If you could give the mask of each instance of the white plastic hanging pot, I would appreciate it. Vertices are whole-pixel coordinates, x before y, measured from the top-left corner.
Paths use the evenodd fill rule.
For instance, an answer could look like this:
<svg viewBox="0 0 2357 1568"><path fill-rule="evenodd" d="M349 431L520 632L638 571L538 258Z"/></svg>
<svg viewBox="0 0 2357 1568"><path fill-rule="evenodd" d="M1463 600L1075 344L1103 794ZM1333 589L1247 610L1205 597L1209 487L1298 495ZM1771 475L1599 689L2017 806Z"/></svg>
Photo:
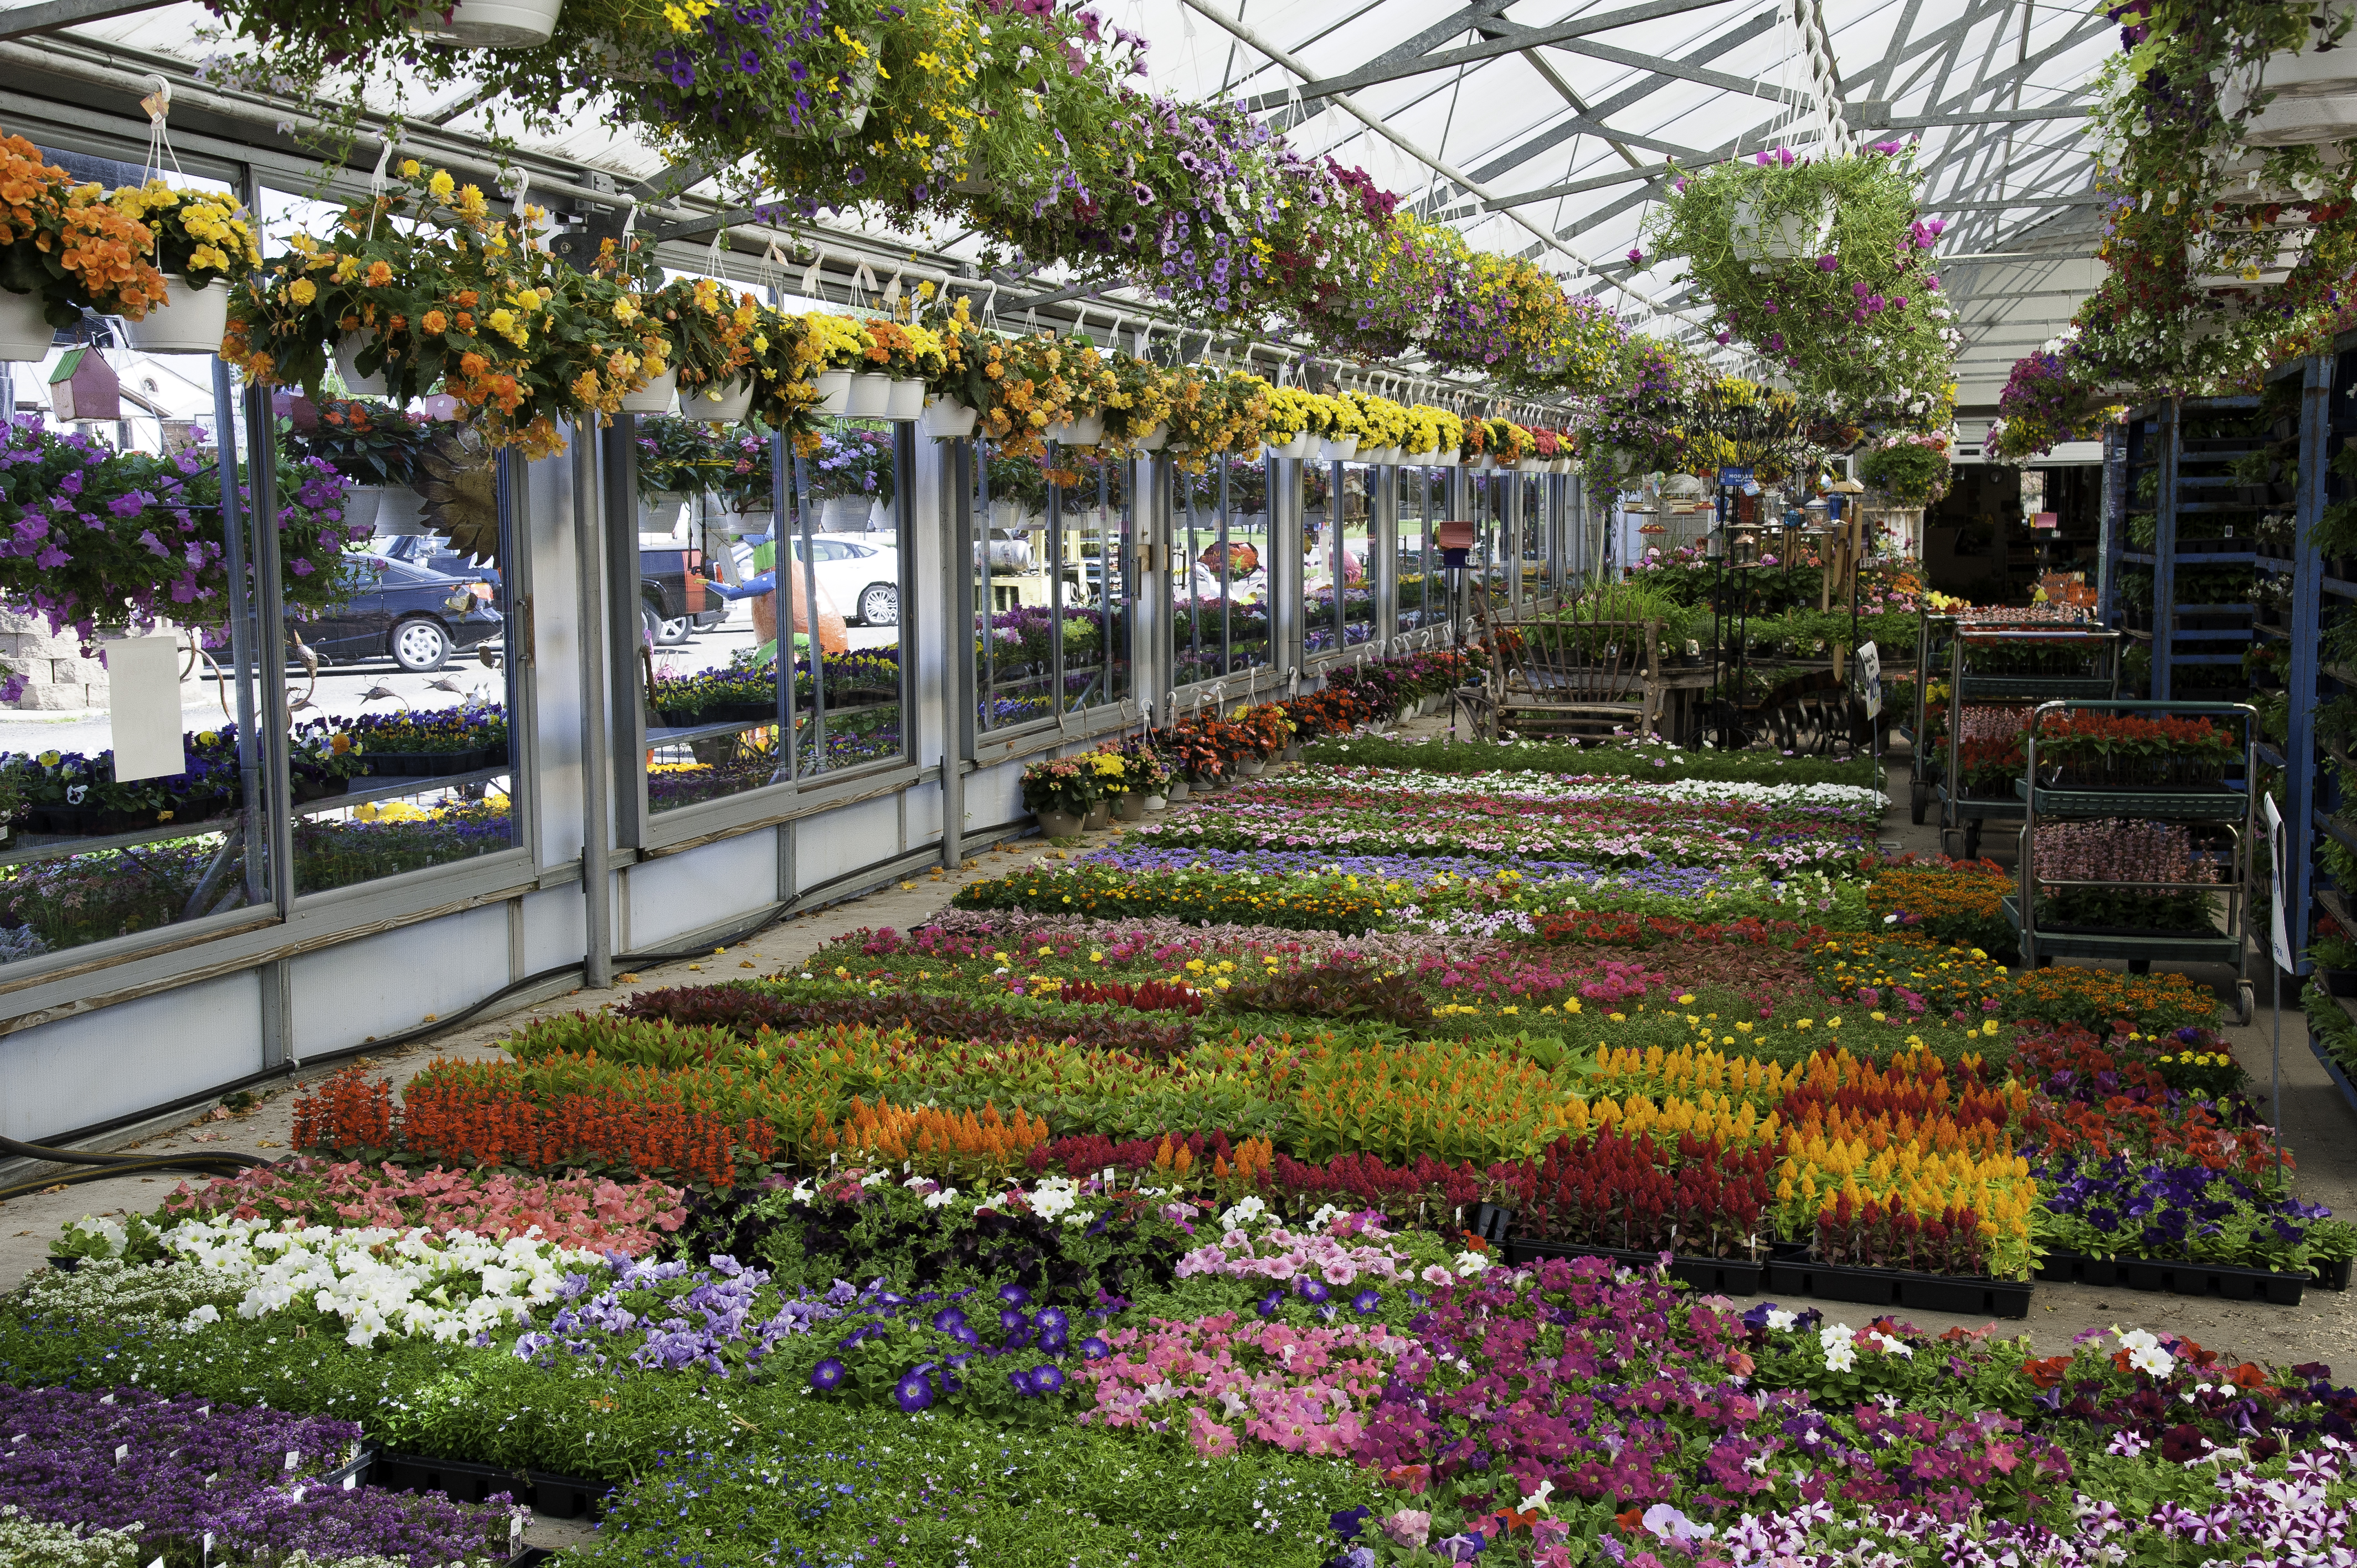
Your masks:
<svg viewBox="0 0 2357 1568"><path fill-rule="evenodd" d="M721 523L722 532L731 537L743 538L759 538L770 533L774 527L774 512L770 508L724 514Z"/></svg>
<svg viewBox="0 0 2357 1568"><path fill-rule="evenodd" d="M1435 451L1428 449L1418 451L1403 451L1402 461L1406 466L1422 467L1436 466L1438 460Z"/></svg>
<svg viewBox="0 0 2357 1568"><path fill-rule="evenodd" d="M815 379L816 399L813 411L823 415L842 416L847 413L855 373L847 370L828 370L819 372Z"/></svg>
<svg viewBox="0 0 2357 1568"><path fill-rule="evenodd" d="M709 383L698 388L679 391L680 412L687 418L716 424L731 424L743 422L749 414L755 390L754 379L748 373L724 382Z"/></svg>
<svg viewBox="0 0 2357 1568"><path fill-rule="evenodd" d="M889 397L885 417L897 421L916 421L921 416L926 396L924 381L919 378L892 378L889 383Z"/></svg>
<svg viewBox="0 0 2357 1568"><path fill-rule="evenodd" d="M1153 452L1161 450L1168 444L1171 427L1167 420L1157 423L1151 429L1136 438L1133 444L1135 449L1142 452Z"/></svg>
<svg viewBox="0 0 2357 1568"><path fill-rule="evenodd" d="M1396 446L1388 446L1376 449L1371 454L1365 455L1365 460L1373 464L1396 467L1403 462L1405 455L1403 447Z"/></svg>
<svg viewBox="0 0 2357 1568"><path fill-rule="evenodd" d="M1094 446L1103 440L1104 423L1102 413L1053 422L1045 428L1046 439L1064 446Z"/></svg>
<svg viewBox="0 0 2357 1568"><path fill-rule="evenodd" d="M44 359L54 343L55 332L43 317L43 300L38 295L0 290L0 360L31 362Z"/></svg>
<svg viewBox="0 0 2357 1568"><path fill-rule="evenodd" d="M1344 436L1321 438L1319 446L1319 460L1328 463L1349 460L1356 454L1360 438L1356 434Z"/></svg>
<svg viewBox="0 0 2357 1568"><path fill-rule="evenodd" d="M676 534L683 511L690 498L683 492L662 490L640 497L638 507L638 532L643 535L673 536Z"/></svg>
<svg viewBox="0 0 2357 1568"><path fill-rule="evenodd" d="M446 21L438 6L425 9L412 18L410 30L430 40L467 48L508 49L535 48L549 41L562 9L562 0L457 0Z"/></svg>
<svg viewBox="0 0 2357 1568"><path fill-rule="evenodd" d="M356 369L359 355L374 342L375 333L347 332L339 339L334 357L339 374L348 391L356 395L383 396L388 392L387 378L382 369L373 374L363 375Z"/></svg>
<svg viewBox="0 0 2357 1568"><path fill-rule="evenodd" d="M2282 146L2339 142L2349 138L2357 124L2357 35L2352 35L2336 47L2282 52L2266 57L2256 72L2235 72L2224 79L2218 94L2218 109L2230 121L2243 114L2254 98L2271 93L2274 99L2241 127L2244 143L2255 146ZM2346 1L2326 7L2322 20L2332 25L2351 8Z"/></svg>
<svg viewBox="0 0 2357 1568"><path fill-rule="evenodd" d="M132 348L146 352L218 354L226 328L230 290L226 283L217 282L201 288L192 288L175 274L167 278L167 297L164 304L151 307L144 318L124 322Z"/></svg>
<svg viewBox="0 0 2357 1568"><path fill-rule="evenodd" d="M347 526L358 526L365 521L376 537L419 536L432 532L425 518L425 498L415 490L406 486L358 488L348 494ZM363 502L369 513L365 520L351 503Z"/></svg>
<svg viewBox="0 0 2357 1568"><path fill-rule="evenodd" d="M845 412L849 417L884 418L890 405L892 379L881 373L855 373L851 379L851 386Z"/></svg>
<svg viewBox="0 0 2357 1568"><path fill-rule="evenodd" d="M978 411L952 399L931 395L924 400L920 416L920 428L927 435L941 438L969 437L974 430L978 418Z"/></svg>
<svg viewBox="0 0 2357 1568"><path fill-rule="evenodd" d="M636 391L624 395L619 403L619 412L636 414L658 414L667 413L672 409L677 392L677 371L671 368Z"/></svg>

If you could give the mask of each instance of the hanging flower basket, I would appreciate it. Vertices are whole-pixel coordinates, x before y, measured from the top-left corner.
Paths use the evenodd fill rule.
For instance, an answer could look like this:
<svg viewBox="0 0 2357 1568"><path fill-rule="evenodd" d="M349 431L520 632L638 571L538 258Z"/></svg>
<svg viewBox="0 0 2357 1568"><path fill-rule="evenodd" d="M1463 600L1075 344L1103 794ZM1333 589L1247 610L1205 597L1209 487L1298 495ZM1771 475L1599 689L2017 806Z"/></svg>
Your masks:
<svg viewBox="0 0 2357 1568"><path fill-rule="evenodd" d="M167 280L167 302L150 309L144 317L125 323L131 346L143 352L217 354L226 329L231 289L224 283L192 288L177 277Z"/></svg>
<svg viewBox="0 0 2357 1568"><path fill-rule="evenodd" d="M755 388L753 378L748 373L717 384L708 384L700 391L680 392L680 411L686 417L709 424L730 424L743 422L750 412Z"/></svg>
<svg viewBox="0 0 2357 1568"><path fill-rule="evenodd" d="M448 11L428 10L411 18L410 29L425 39L463 48L517 49L536 48L550 41L562 8L562 0L458 0Z"/></svg>
<svg viewBox="0 0 2357 1568"><path fill-rule="evenodd" d="M979 411L952 398L942 396L927 396L920 413L920 427L925 435L936 438L962 438L973 435Z"/></svg>
<svg viewBox="0 0 2357 1568"><path fill-rule="evenodd" d="M1800 211L1773 211L1764 200L1741 200L1734 204L1729 228L1729 242L1737 258L1759 269L1803 259L1813 259L1822 253L1831 234L1835 219L1835 202L1829 194Z"/></svg>
<svg viewBox="0 0 2357 1568"><path fill-rule="evenodd" d="M53 344L57 330L46 320L44 301L37 295L0 291L0 360L29 362L42 360Z"/></svg>

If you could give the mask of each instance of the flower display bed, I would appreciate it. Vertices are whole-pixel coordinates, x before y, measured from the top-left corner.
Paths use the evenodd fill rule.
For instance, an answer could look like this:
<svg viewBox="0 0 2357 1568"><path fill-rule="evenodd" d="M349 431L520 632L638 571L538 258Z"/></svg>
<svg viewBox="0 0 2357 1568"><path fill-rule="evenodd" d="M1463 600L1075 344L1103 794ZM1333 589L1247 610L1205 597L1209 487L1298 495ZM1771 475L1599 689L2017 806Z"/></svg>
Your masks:
<svg viewBox="0 0 2357 1568"><path fill-rule="evenodd" d="M1765 1264L1738 1261L1684 1257L1670 1254L1666 1267L1667 1276L1706 1293L1745 1296L1760 1294L1765 1273ZM1505 1250L1508 1262L1520 1265L1545 1259L1599 1258L1621 1266L1642 1271L1655 1265L1664 1254L1643 1252L1636 1250L1578 1246L1518 1238L1509 1240Z"/></svg>
<svg viewBox="0 0 2357 1568"><path fill-rule="evenodd" d="M136 1389L354 1423L377 1451L362 1494L530 1498L542 1512L602 1520L565 1568L682 1561L946 1563L1165 1561L1189 1568L1394 1568L1472 1558L1534 1568L1840 1561L1862 1548L1900 1560L1972 1518L1992 1561L2116 1517L2121 1549L2165 1562L2218 1500L2212 1454L2241 1448L2228 1477L2340 1474L2324 1435L2357 1408L2321 1369L2228 1366L2183 1338L2129 1332L2044 1359L1986 1330L1915 1333L1907 1312L2018 1319L2039 1264L2198 1236L2203 1281L2340 1278L2357 1234L2274 1180L2274 1152L2201 989L2177 976L2006 969L1978 940L1997 878L1985 866L1878 861L1865 850L1882 802L1835 783L1782 784L1767 778L1650 781L1623 772L1279 768L1094 853L1050 849L910 930L850 930L788 970L532 1022L493 1060L434 1062L395 1093L363 1069L321 1080L296 1102L297 1162L168 1193L151 1215L78 1222L49 1271L0 1302L0 1382L43 1390ZM2328 1504L2301 1529L2357 1530Z"/></svg>

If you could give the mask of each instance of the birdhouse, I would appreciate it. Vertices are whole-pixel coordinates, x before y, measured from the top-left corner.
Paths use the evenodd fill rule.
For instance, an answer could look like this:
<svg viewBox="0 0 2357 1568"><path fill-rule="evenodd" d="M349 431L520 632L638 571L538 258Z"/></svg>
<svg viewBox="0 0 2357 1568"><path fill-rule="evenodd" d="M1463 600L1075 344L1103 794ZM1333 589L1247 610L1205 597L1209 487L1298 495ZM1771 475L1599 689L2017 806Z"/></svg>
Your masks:
<svg viewBox="0 0 2357 1568"><path fill-rule="evenodd" d="M1436 542L1441 553L1443 566L1448 568L1462 568L1469 564L1469 553L1476 542L1475 524L1469 521L1442 521L1437 527Z"/></svg>
<svg viewBox="0 0 2357 1568"><path fill-rule="evenodd" d="M48 377L52 415L61 422L117 421L123 417L119 377L96 349L87 345L79 345L66 349Z"/></svg>

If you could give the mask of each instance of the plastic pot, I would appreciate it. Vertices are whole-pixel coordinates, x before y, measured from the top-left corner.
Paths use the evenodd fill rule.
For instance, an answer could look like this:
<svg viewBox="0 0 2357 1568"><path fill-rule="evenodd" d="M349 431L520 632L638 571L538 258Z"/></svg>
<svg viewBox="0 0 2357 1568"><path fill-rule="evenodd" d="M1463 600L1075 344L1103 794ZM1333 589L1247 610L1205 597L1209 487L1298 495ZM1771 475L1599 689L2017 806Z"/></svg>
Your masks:
<svg viewBox="0 0 2357 1568"><path fill-rule="evenodd" d="M817 397L813 411L823 415L843 416L848 413L854 373L847 370L829 370L819 372L815 379Z"/></svg>
<svg viewBox="0 0 2357 1568"><path fill-rule="evenodd" d="M636 414L658 414L669 412L673 407L677 392L677 371L672 368L637 391L623 395L619 404L619 412Z"/></svg>
<svg viewBox="0 0 2357 1568"><path fill-rule="evenodd" d="M848 417L886 417L891 400L892 378L880 373L854 373L852 379L845 412Z"/></svg>
<svg viewBox="0 0 2357 1568"><path fill-rule="evenodd" d="M889 382L889 392L885 417L897 421L916 421L921 416L926 400L925 383L920 378L892 378Z"/></svg>
<svg viewBox="0 0 2357 1568"><path fill-rule="evenodd" d="M743 422L749 414L756 386L751 376L742 375L726 382L679 392L680 413L688 418L716 424L731 424Z"/></svg>
<svg viewBox="0 0 2357 1568"><path fill-rule="evenodd" d="M191 288L178 276L167 277L167 302L149 310L144 318L124 323L132 347L145 352L217 354L226 329L230 291L226 284L217 283L199 288Z"/></svg>

